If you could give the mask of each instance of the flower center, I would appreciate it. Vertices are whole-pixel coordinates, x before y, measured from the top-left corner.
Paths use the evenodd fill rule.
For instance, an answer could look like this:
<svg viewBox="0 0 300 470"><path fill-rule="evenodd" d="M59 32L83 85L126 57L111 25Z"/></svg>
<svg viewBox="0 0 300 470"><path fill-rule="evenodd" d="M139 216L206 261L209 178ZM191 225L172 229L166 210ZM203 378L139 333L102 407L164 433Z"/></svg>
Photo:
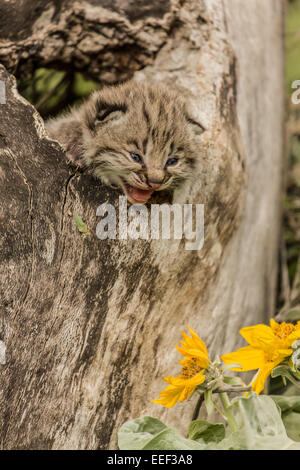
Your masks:
<svg viewBox="0 0 300 470"><path fill-rule="evenodd" d="M288 336L294 331L296 330L296 327L294 325L283 322L283 323L276 325L273 327L273 331L276 336L280 339L284 339Z"/></svg>
<svg viewBox="0 0 300 470"><path fill-rule="evenodd" d="M192 358L184 360L184 364L182 366L181 377L185 379L188 379L193 377L200 372L203 368L199 363L199 362L198 358L194 357L192 357Z"/></svg>

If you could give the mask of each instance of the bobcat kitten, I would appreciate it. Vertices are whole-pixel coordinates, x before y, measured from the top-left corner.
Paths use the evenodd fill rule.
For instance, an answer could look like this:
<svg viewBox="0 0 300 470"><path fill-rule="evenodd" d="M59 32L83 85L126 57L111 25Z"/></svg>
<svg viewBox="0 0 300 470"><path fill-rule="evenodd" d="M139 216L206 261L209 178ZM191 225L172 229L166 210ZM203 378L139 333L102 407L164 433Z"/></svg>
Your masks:
<svg viewBox="0 0 300 470"><path fill-rule="evenodd" d="M120 187L131 203L147 203L154 191L167 190L173 192L178 189L194 175L198 153L197 136L203 132L204 128L190 117L187 111L185 101L180 93L161 85L132 81L120 85L108 87L93 93L81 106L58 118L47 121L46 128L50 137L57 139L63 147L69 160L78 166L90 168L93 174L105 184Z"/></svg>

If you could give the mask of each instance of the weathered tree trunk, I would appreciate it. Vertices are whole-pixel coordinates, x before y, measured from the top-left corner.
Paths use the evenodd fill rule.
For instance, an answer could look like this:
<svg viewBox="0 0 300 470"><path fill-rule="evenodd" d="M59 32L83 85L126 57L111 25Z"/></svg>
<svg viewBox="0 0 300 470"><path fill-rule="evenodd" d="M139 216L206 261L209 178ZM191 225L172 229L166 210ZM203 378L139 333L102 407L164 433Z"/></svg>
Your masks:
<svg viewBox="0 0 300 470"><path fill-rule="evenodd" d="M282 4L273 0L201 0L131 3L105 0L80 2L3 2L0 8L0 59L7 69L0 68L0 80L5 82L7 104L0 104L1 290L1 338L0 436L2 448L75 449L116 448L116 432L125 420L147 413L161 418L169 424L184 425L191 416L194 402L168 410L151 403L163 386L160 377L178 372L173 367L179 357L173 345L180 341L180 330L187 325L193 327L207 344L212 358L216 353L227 352L241 344L238 334L239 327L265 320L274 310L281 208L283 92ZM205 166L188 198L189 202L205 204L205 238L202 250L187 251L182 241L100 240L96 237L97 206L107 200L117 206L119 193L103 186L88 175L71 171L58 144L46 137L39 114L16 91L14 79L8 72L20 76L36 65L74 66L101 80L111 82L130 77L180 84L192 93L195 113L207 129L202 138ZM80 234L71 216L75 213L81 215L90 230L87 235Z"/></svg>

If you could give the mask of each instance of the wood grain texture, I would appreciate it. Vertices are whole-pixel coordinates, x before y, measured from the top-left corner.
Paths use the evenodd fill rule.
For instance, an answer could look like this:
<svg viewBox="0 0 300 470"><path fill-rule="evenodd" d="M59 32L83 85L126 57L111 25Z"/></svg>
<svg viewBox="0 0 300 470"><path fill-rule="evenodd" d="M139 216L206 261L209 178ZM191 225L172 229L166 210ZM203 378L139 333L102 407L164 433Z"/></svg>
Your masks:
<svg viewBox="0 0 300 470"><path fill-rule="evenodd" d="M1 265L0 284L2 321L0 340L6 344L6 364L1 364L0 417L0 439L2 448L75 449L99 449L116 448L116 432L126 419L151 414L183 429L190 418L194 402L168 410L151 403L164 385L160 377L176 373L174 366L179 358L173 344L180 342L180 330L190 324L206 342L212 357L240 344L237 332L240 327L266 319L274 307L278 241L280 226L280 204L282 152L283 89L282 8L271 0L242 2L236 11L233 1L191 1L168 5L168 13L145 8L138 18L130 18L116 0L111 10L98 2L73 2L86 15L100 11L145 34L148 23L165 22L172 11L172 28L159 26L143 46L150 51L151 61L139 65L136 78L174 83L185 90L195 115L206 128L199 150L203 164L197 182L188 196L189 202L205 204L205 243L200 251L186 251L182 241L100 241L96 236L96 208L106 200L117 206L120 193L105 187L88 175L74 172L68 167L59 145L46 137L38 112L17 94L13 78L2 66L0 79L6 83L7 103L0 106L0 131ZM4 38L1 45L10 43L10 48L28 47L38 63L57 60L56 49L34 53L30 46L37 40L31 25L37 22L36 17L26 27L23 36ZM89 228L89 234L85 236L79 233L71 215L76 213L81 216ZM9 70L17 73L22 69L18 54L3 61ZM97 53L97 63L90 61L88 67L94 73L107 52L100 49ZM59 10L55 21L52 13L48 24L55 29L61 18ZM124 56L111 51L117 70ZM133 75L133 68L124 66L121 77ZM72 46L68 54L64 48L63 62L72 56ZM82 27L89 34L89 21L80 22ZM153 56L152 44L160 44ZM108 81L116 78L116 72L112 71ZM132 44L139 43L137 37L132 37ZM40 33L43 42L44 21Z"/></svg>
<svg viewBox="0 0 300 470"><path fill-rule="evenodd" d="M172 30L180 4L180 0L143 2L96 0L38 0L34 2L30 0L11 0L0 4L0 61L17 77L23 76L33 71L38 66L81 70L96 80L110 83L126 79L137 70L153 62L157 53L166 41Z"/></svg>

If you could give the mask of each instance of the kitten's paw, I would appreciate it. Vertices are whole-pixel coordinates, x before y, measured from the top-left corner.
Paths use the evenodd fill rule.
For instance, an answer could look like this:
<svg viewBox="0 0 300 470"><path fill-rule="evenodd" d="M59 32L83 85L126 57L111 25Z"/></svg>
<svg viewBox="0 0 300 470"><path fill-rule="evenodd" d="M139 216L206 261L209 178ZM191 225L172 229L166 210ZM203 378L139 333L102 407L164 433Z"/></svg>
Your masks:
<svg viewBox="0 0 300 470"><path fill-rule="evenodd" d="M65 144L62 145L63 148L66 154L68 163L77 167L82 168L86 165L85 164L83 156L83 151L80 145L75 141L76 142L69 142Z"/></svg>

